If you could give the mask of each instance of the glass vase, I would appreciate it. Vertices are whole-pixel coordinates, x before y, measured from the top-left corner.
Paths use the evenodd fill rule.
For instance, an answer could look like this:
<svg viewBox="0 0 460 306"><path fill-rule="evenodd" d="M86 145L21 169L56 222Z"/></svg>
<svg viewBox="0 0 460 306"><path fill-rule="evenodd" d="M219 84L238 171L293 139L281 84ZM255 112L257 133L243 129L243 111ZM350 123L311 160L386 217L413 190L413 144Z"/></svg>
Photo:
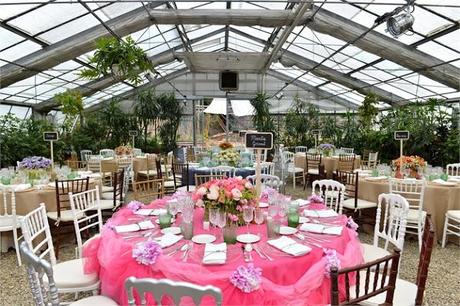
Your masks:
<svg viewBox="0 0 460 306"><path fill-rule="evenodd" d="M223 234L224 242L226 242L228 244L235 244L237 241L236 236L237 238L237 230L238 226L235 224L229 224L223 228Z"/></svg>

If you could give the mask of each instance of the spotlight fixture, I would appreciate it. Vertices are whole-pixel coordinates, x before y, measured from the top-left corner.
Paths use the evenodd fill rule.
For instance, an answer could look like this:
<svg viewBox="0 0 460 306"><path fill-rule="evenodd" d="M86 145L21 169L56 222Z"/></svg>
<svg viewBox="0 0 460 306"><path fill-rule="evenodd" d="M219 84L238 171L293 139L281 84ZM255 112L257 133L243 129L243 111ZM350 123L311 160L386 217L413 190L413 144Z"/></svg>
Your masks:
<svg viewBox="0 0 460 306"><path fill-rule="evenodd" d="M395 38L399 37L399 36L407 31L411 30L415 19L411 13L411 9L414 10L413 2L409 0L407 5L404 9L402 13L397 15L393 15L388 18L386 23L387 25L387 31Z"/></svg>

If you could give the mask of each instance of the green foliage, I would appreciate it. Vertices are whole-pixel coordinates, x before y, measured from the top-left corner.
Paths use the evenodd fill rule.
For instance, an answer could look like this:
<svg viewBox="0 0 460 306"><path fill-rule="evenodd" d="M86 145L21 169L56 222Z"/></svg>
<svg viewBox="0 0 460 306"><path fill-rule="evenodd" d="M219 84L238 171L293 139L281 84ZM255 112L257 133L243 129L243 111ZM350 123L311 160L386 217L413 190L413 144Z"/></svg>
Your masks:
<svg viewBox="0 0 460 306"><path fill-rule="evenodd" d="M76 90L66 90L65 92L59 93L54 96L54 100L61 106L61 110L63 114L73 116L80 115L83 110L83 105L82 96L80 92Z"/></svg>
<svg viewBox="0 0 460 306"><path fill-rule="evenodd" d="M153 68L143 49L137 46L132 38L129 36L124 40L119 40L114 37L104 37L97 40L96 45L97 49L93 56L89 58L90 63L96 68L86 68L81 71L80 74L83 78L91 79L95 79L113 72L115 75L120 74L128 80L136 85L142 82L142 72L146 71Z"/></svg>
<svg viewBox="0 0 460 306"><path fill-rule="evenodd" d="M376 117L378 114L378 110L376 107L377 103L378 105L378 100L377 96L373 93L369 93L364 99L363 103L362 104L358 109L359 122L361 126L361 128L365 131L370 131L372 127L375 122Z"/></svg>
<svg viewBox="0 0 460 306"><path fill-rule="evenodd" d="M159 130L159 136L162 143L162 147L164 152L168 152L177 149L177 133L182 115L182 108L181 104L177 102L175 98L174 93L165 93L157 97L157 101L159 112L159 119L161 120L161 124Z"/></svg>
<svg viewBox="0 0 460 306"><path fill-rule="evenodd" d="M285 118L285 128L284 141L286 146L294 146L300 144L310 146L314 143L314 139L310 132L312 129L318 129L320 124L319 113L319 109L312 104L302 100L299 96L295 96L293 105L286 115Z"/></svg>
<svg viewBox="0 0 460 306"><path fill-rule="evenodd" d="M257 93L256 97L250 101L255 110L255 113L253 117L253 123L258 132L270 132L275 133L275 127L274 120L269 111L270 103L269 105L268 98L269 98L265 93L261 92Z"/></svg>
<svg viewBox="0 0 460 306"><path fill-rule="evenodd" d="M143 148L147 153L148 139L148 130L149 126L155 123L159 116L159 105L157 104L157 100L154 90L146 90L146 91L139 93L137 97L137 103L135 106L134 113L137 118L139 124L139 128L142 132Z"/></svg>

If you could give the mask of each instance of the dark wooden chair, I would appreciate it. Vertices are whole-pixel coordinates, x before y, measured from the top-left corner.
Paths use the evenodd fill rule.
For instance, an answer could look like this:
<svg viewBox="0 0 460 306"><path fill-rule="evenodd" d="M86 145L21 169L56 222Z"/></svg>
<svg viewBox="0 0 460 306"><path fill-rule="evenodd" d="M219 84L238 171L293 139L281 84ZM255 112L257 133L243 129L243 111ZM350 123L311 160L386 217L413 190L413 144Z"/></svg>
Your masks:
<svg viewBox="0 0 460 306"><path fill-rule="evenodd" d="M339 269L336 267L332 267L330 275L331 277L331 306L342 305L355 305L370 298L386 292L386 297L383 305L392 305L398 271L400 255L400 251L396 248L392 254L371 262L353 267ZM344 280L345 284L344 290L339 290L339 279ZM352 280L355 280L355 285L351 286ZM340 292L344 292L344 296L340 296Z"/></svg>
<svg viewBox="0 0 460 306"><path fill-rule="evenodd" d="M156 199L162 198L164 195L164 179L153 179L149 180L134 182L133 185L134 199L142 202L147 204Z"/></svg>
<svg viewBox="0 0 460 306"><path fill-rule="evenodd" d="M338 165L337 169L341 171L353 171L355 168L355 163L356 155L354 154L340 154L339 157Z"/></svg>
<svg viewBox="0 0 460 306"><path fill-rule="evenodd" d="M324 169L324 166L320 163L322 163L322 154L310 153L306 153L306 157L304 177L305 184L304 186L304 190L306 189L307 185L311 184L313 181L322 179L326 177Z"/></svg>
<svg viewBox="0 0 460 306"><path fill-rule="evenodd" d="M163 179L164 183L163 184L165 193L168 194L174 193L176 188L176 180L174 170L173 173L173 178L166 178L163 172L163 169L161 159L157 159L156 162L156 166L157 174L156 178L159 179Z"/></svg>
<svg viewBox="0 0 460 306"><path fill-rule="evenodd" d="M86 178L67 180L55 180L56 208L56 212L49 211L46 216L50 219L51 229L53 233L54 241L55 253L57 260L59 257L59 250L63 234L74 233L74 220L73 213L70 206L69 193L77 194L88 190L89 186L89 177Z"/></svg>
<svg viewBox="0 0 460 306"><path fill-rule="evenodd" d="M186 190L189 191L189 184L188 180L189 172L189 164L187 163L181 163L173 161L172 165L172 169L174 184L175 189L186 186Z"/></svg>
<svg viewBox="0 0 460 306"><path fill-rule="evenodd" d="M122 169L111 174L112 180L113 190L109 192L102 193L102 197L100 201L101 206L101 210L105 212L109 211L110 212L116 211L122 204L124 199L125 181L125 168Z"/></svg>

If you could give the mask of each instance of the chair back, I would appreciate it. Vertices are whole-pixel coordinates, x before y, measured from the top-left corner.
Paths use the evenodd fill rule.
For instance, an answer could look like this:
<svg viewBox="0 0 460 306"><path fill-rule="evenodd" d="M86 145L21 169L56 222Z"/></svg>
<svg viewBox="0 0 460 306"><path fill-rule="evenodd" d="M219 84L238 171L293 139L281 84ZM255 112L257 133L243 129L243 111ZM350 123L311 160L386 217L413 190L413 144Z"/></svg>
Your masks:
<svg viewBox="0 0 460 306"><path fill-rule="evenodd" d="M335 180L340 182L341 183L345 186L345 194L347 198L353 198L354 200L354 208L357 209L358 205L358 200L359 178L359 174L352 171L343 171L337 170L334 176Z"/></svg>
<svg viewBox="0 0 460 306"><path fill-rule="evenodd" d="M84 162L88 161L89 156L93 155L91 150L81 150L80 153L80 158L82 162Z"/></svg>
<svg viewBox="0 0 460 306"><path fill-rule="evenodd" d="M378 206L377 206L373 245L379 248L379 239L383 239L384 243L383 249L387 250L390 243L398 249L403 250L405 233L406 231L407 216L409 211L409 204L405 198L398 194L380 194L378 198Z"/></svg>
<svg viewBox="0 0 460 306"><path fill-rule="evenodd" d="M339 157L338 165L338 169L342 171L353 171L355 167L355 160L356 156L353 154L340 154Z"/></svg>
<svg viewBox="0 0 460 306"><path fill-rule="evenodd" d="M128 297L128 305L133 306L137 305L134 296L134 289L136 290L140 298L140 305L147 305L146 297L146 293L150 293L155 301L157 305L161 305L161 301L164 295L169 296L173 299L174 305L180 305L181 298L186 296L191 297L195 305L200 305L203 297L207 295L213 296L215 300L215 304L219 306L222 305L222 293L220 289L216 287L208 285L209 286L201 286L185 282L178 282L167 279L156 279L148 278L138 279L134 277L130 277L124 282Z"/></svg>
<svg viewBox="0 0 460 306"><path fill-rule="evenodd" d="M39 256L41 258L46 257L44 256L49 255L49 259L52 265L56 265L56 260L53 243L46 212L45 204L41 203L39 207L32 211L27 214L21 221L21 228L25 241L34 254L37 254L38 251L42 250Z"/></svg>
<svg viewBox="0 0 460 306"><path fill-rule="evenodd" d="M52 265L47 261L35 255L35 253L31 250L29 245L24 240L20 246L20 252L25 264L29 283L34 301L34 305L41 306L60 306L58 291L54 279ZM44 277L45 273L47 277L47 282L44 281Z"/></svg>
<svg viewBox="0 0 460 306"><path fill-rule="evenodd" d="M69 210L70 206L69 193L77 194L88 190L89 186L89 177L84 178L68 180L61 180L55 179L55 189L57 208L57 219L56 223L59 224L62 210Z"/></svg>
<svg viewBox="0 0 460 306"><path fill-rule="evenodd" d="M262 186L267 187L269 187L279 191L280 183L281 181L279 177L274 175L265 174L261 174L261 177L260 175ZM248 179L254 186L256 183L256 175L251 175L253 176L249 176L245 179Z"/></svg>
<svg viewBox="0 0 460 306"><path fill-rule="evenodd" d="M419 219L422 219L423 202L426 185L425 180L403 179L389 178L389 189L390 193L400 194L408 201L410 209L419 211Z"/></svg>
<svg viewBox="0 0 460 306"><path fill-rule="evenodd" d="M275 164L272 162L265 162L261 163L261 173L263 174L274 175L275 173Z"/></svg>
<svg viewBox="0 0 460 306"><path fill-rule="evenodd" d="M3 217L3 219L11 222L12 223L7 223L0 227L0 233L7 231L12 231L16 252L19 267L21 265L21 259L19 255L18 248L18 229L19 225L17 216L16 211L16 199L15 192L13 188L8 188L8 186L1 186L0 190L3 196L3 212L0 207L0 221Z"/></svg>
<svg viewBox="0 0 460 306"><path fill-rule="evenodd" d="M149 175L151 170L152 172L156 171L156 162L157 158L158 158L156 154L145 154L147 166L147 175Z"/></svg>
<svg viewBox="0 0 460 306"><path fill-rule="evenodd" d="M162 198L165 192L164 187L164 179L152 179L150 180L138 181L133 183L134 199L141 202L146 203L150 203L152 200Z"/></svg>
<svg viewBox="0 0 460 306"><path fill-rule="evenodd" d="M339 150L343 151L345 154L354 154L354 148L341 147Z"/></svg>
<svg viewBox="0 0 460 306"><path fill-rule="evenodd" d="M116 158L119 171L120 170L129 166L132 168L133 164L133 157L132 155L129 155L125 156L117 156Z"/></svg>
<svg viewBox="0 0 460 306"><path fill-rule="evenodd" d="M306 164L305 162L306 171L308 174L308 170L318 170L318 172L320 172L319 168L320 168L322 161L322 154L312 153L306 153Z"/></svg>
<svg viewBox="0 0 460 306"><path fill-rule="evenodd" d="M447 172L448 175L453 176L460 176L460 163L455 163L451 164L448 164L446 168Z"/></svg>
<svg viewBox="0 0 460 306"><path fill-rule="evenodd" d="M429 264L430 264L434 240L435 231L433 223L431 217L431 215L427 214L424 224L424 229L423 234L421 251L420 253L418 269L416 281L417 289L418 287L416 298L415 305L423 305L423 299L428 273Z"/></svg>
<svg viewBox="0 0 460 306"><path fill-rule="evenodd" d="M103 220L101 210L99 192L99 187L97 186L93 189L83 192L77 194L69 193L69 197L72 211L73 213L74 225L76 236L79 259L82 257L82 249L83 245L82 236L82 232L89 229L95 228L99 234L102 230Z"/></svg>
<svg viewBox="0 0 460 306"><path fill-rule="evenodd" d="M138 148L133 148L132 151L133 157L136 157L142 155L142 150Z"/></svg>
<svg viewBox="0 0 460 306"><path fill-rule="evenodd" d="M90 171L97 173L98 173L102 172L101 162L102 158L102 156L100 155L88 155L87 158L87 170Z"/></svg>
<svg viewBox="0 0 460 306"><path fill-rule="evenodd" d="M373 169L377 166L378 162L378 156L379 152L370 152L368 158L368 163L367 165L369 169Z"/></svg>
<svg viewBox="0 0 460 306"><path fill-rule="evenodd" d="M371 262L352 267L340 269L332 266L330 275L331 279L331 306L342 305L356 305L374 296L384 293L386 293L386 297L384 305L392 305L397 277L400 255L400 251L396 248L392 254ZM345 288L339 291L339 278L345 281ZM352 280L355 280L355 285L351 287ZM375 273L372 277L371 273Z"/></svg>
<svg viewBox="0 0 460 306"><path fill-rule="evenodd" d="M113 190L113 202L114 200L113 210L115 210L123 203L124 197L123 199L124 194L125 184L125 169L122 169L118 171L113 173L112 172L112 176L113 184L112 182Z"/></svg>
<svg viewBox="0 0 460 306"><path fill-rule="evenodd" d="M218 167L213 167L209 170L211 170L211 175L216 176L224 176L229 178L231 177L235 177L236 173L236 168L229 166L216 166Z"/></svg>
<svg viewBox="0 0 460 306"><path fill-rule="evenodd" d="M225 177L225 175L201 175L195 174L195 186L199 186L205 183L215 179L224 179Z"/></svg>
<svg viewBox="0 0 460 306"><path fill-rule="evenodd" d="M295 149L295 153L306 153L308 150L309 149L305 146L296 146Z"/></svg>
<svg viewBox="0 0 460 306"><path fill-rule="evenodd" d="M104 157L110 157L115 158L116 155L114 150L110 149L101 149L99 152L100 155Z"/></svg>
<svg viewBox="0 0 460 306"><path fill-rule="evenodd" d="M189 164L187 162L183 163L180 163L173 161L172 165L172 169L174 181L175 188L182 186L188 185L189 168Z"/></svg>
<svg viewBox="0 0 460 306"><path fill-rule="evenodd" d="M128 166L121 170L123 170L123 183L122 194L123 202L126 202L126 198L129 191L129 184L132 180L132 167L130 166Z"/></svg>
<svg viewBox="0 0 460 306"><path fill-rule="evenodd" d="M345 186L341 183L334 180L325 179L323 180L317 180L313 182L312 187L312 194L317 194L317 188L319 191L319 195L324 199L325 205L337 212L338 214L342 214L344 196L345 190Z"/></svg>

